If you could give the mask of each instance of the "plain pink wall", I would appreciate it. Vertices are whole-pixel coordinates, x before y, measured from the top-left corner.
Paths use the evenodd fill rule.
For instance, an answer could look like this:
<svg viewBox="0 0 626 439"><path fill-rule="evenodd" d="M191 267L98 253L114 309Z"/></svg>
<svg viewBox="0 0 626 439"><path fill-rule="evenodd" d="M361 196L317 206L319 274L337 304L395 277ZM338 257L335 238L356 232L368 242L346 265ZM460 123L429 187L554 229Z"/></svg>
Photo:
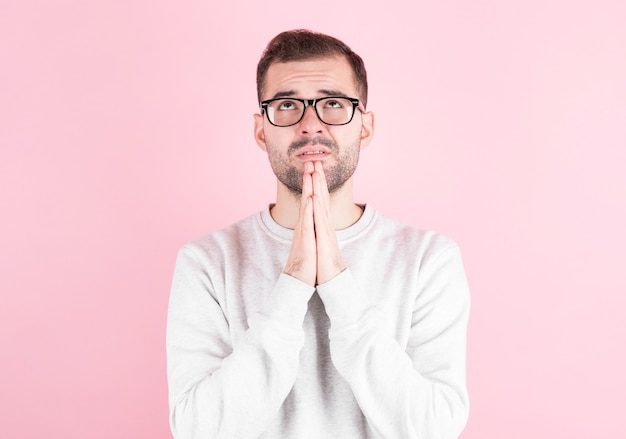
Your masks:
<svg viewBox="0 0 626 439"><path fill-rule="evenodd" d="M472 291L468 376L473 408L464 438L626 438L625 292L626 202L626 9L624 1L533 1L360 2L224 2L155 0L58 1L4 0L0 6L0 381L1 436L20 438L169 438L164 340L169 287L176 251L184 242L263 208L274 196L274 176L252 137L252 115L256 110L254 75L256 62L267 41L281 30L305 26L341 37L365 58L370 78L370 109L377 114L377 135L363 155L357 177L357 198L404 222L450 234L462 247Z"/></svg>

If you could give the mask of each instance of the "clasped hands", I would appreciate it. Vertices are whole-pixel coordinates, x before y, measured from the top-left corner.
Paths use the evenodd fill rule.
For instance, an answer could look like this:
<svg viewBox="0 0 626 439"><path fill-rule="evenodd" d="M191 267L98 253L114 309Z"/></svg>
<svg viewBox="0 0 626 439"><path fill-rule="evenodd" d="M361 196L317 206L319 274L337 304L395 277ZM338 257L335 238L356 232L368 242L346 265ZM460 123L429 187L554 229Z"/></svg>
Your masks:
<svg viewBox="0 0 626 439"><path fill-rule="evenodd" d="M322 162L304 162L302 193L299 217L294 230L294 237L284 272L312 286L322 284L334 278L346 268L340 252L334 229L330 219L330 196Z"/></svg>

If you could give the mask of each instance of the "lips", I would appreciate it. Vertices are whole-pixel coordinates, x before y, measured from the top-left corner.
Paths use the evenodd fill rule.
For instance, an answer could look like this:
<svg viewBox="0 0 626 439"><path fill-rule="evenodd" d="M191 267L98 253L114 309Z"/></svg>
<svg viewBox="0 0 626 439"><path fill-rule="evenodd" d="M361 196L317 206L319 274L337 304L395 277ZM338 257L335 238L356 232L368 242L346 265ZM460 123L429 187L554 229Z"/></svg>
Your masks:
<svg viewBox="0 0 626 439"><path fill-rule="evenodd" d="M305 156L309 155L326 154L324 153L326 152L317 150L318 151L307 151L300 154L298 155Z"/></svg>
<svg viewBox="0 0 626 439"><path fill-rule="evenodd" d="M332 140L321 136L316 136L312 137L305 137L294 142L290 145L288 150L289 156L301 161L320 161L332 157L335 152L338 152L338 147Z"/></svg>
<svg viewBox="0 0 626 439"><path fill-rule="evenodd" d="M320 158L326 156L330 154L327 148L318 145L313 145L302 148L295 153L296 157L303 159Z"/></svg>
<svg viewBox="0 0 626 439"><path fill-rule="evenodd" d="M297 159L304 162L307 161L319 161L324 160L330 156L330 154L326 152L322 151L308 151L296 155L296 159Z"/></svg>
<svg viewBox="0 0 626 439"><path fill-rule="evenodd" d="M311 145L300 149L296 152L295 156L299 159L305 161L309 161L322 160L329 156L330 156L330 151L324 147L320 145Z"/></svg>

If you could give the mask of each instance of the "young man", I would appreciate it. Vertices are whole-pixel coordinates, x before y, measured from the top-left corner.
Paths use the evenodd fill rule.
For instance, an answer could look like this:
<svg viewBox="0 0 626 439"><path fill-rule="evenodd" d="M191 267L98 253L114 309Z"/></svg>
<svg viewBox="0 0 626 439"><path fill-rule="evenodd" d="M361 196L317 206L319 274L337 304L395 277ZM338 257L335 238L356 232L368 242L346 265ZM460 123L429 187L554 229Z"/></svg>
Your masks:
<svg viewBox="0 0 626 439"><path fill-rule="evenodd" d="M465 350L469 295L459 251L453 241L431 232L420 231L379 215L371 206L353 203L353 175L361 149L370 143L374 130L374 114L366 111L367 81L362 59L341 42L329 36L300 30L279 34L268 45L258 66L257 82L261 111L255 117L255 140L267 154L277 180L277 199L269 208L231 226L190 243L181 249L175 271L169 308L167 341L172 433L177 438L456 438L464 427L469 412L465 378Z"/></svg>

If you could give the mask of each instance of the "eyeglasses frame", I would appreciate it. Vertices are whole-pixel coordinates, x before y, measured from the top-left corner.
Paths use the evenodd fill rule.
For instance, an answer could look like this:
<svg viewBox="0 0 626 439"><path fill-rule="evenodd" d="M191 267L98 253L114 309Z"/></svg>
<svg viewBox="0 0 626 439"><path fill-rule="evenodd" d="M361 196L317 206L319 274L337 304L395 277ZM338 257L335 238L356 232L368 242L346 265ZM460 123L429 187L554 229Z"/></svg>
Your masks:
<svg viewBox="0 0 626 439"><path fill-rule="evenodd" d="M260 105L263 112L266 116L269 123L274 126L281 127L289 127L298 124L304 117L308 106L312 106L318 119L323 123L330 126L340 126L349 124L353 119L357 108L363 113L365 112L365 108L361 103L359 99L342 96L326 96L321 98L311 99L303 99L284 97L276 98L262 101ZM336 99L340 98L349 100L353 106L352 114L350 118L347 122L339 124L334 124L328 123L322 120L317 110L316 105L320 100L332 99ZM301 117L295 122L289 125L277 125L270 120L267 109L270 103L276 101L285 99L296 101L303 103L304 106Z"/></svg>

